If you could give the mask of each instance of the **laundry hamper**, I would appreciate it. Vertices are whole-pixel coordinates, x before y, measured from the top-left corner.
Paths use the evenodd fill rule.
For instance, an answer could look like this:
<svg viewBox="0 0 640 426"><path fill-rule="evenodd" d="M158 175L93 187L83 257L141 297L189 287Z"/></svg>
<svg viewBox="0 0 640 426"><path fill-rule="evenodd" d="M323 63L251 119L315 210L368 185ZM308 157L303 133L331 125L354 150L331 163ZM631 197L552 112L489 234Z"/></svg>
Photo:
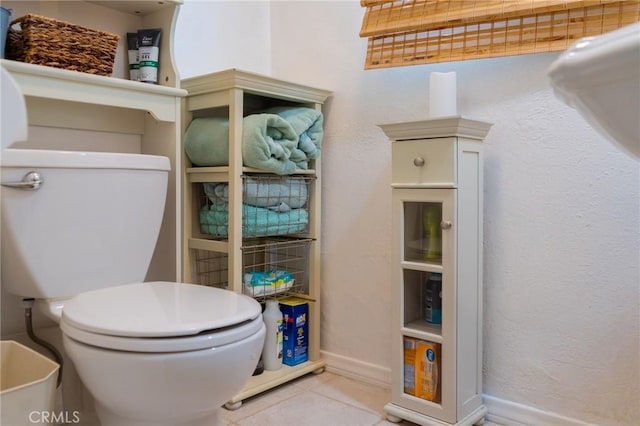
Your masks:
<svg viewBox="0 0 640 426"><path fill-rule="evenodd" d="M105 76L111 76L119 40L119 36L109 33L34 14L28 14L12 21L8 32L6 52L7 58L28 63L35 64Z"/></svg>
<svg viewBox="0 0 640 426"><path fill-rule="evenodd" d="M56 382L59 368L59 364L31 349L14 341L0 341L0 405L2 409L0 413L0 424L15 426L28 425L39 422L39 417L28 418L31 413L51 413L54 409Z"/></svg>

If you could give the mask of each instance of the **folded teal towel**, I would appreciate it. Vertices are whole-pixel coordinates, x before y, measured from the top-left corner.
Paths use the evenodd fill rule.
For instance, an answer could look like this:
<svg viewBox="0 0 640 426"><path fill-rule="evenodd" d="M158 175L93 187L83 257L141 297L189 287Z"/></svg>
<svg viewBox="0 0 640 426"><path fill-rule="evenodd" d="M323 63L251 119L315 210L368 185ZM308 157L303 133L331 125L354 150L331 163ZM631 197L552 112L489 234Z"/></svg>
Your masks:
<svg viewBox="0 0 640 426"><path fill-rule="evenodd" d="M273 107L265 111L265 113L276 114L284 119L291 125L297 136L298 141L294 150L292 151L290 159L297 164L299 168L308 169L308 160L319 158L321 145L323 137L323 115L321 111L305 107Z"/></svg>
<svg viewBox="0 0 640 426"><path fill-rule="evenodd" d="M242 231L244 237L251 237L284 235L302 232L306 230L308 222L308 214L306 210L302 209L294 209L284 212L275 211L265 208L251 206L243 204L242 209ZM201 231L204 233L224 238L228 237L228 206L225 204L211 204L203 207L200 211L200 219Z"/></svg>
<svg viewBox="0 0 640 426"><path fill-rule="evenodd" d="M243 180L243 203L253 206L270 208L271 210L282 211L303 207L306 204L308 197L307 185L305 180L300 178L280 178L272 179L250 178L248 177ZM217 203L224 204L228 203L228 191L229 185L226 183L203 183L204 190L205 194L212 203Z"/></svg>
<svg viewBox="0 0 640 426"><path fill-rule="evenodd" d="M282 175L291 174L296 170L296 164L290 159L292 151L297 147L298 137L289 123L283 118L274 114L253 114L243 118L242 153L244 165ZM221 166L228 165L229 151L229 122L227 118L211 117L203 117L192 120L185 133L185 152L193 164L197 166Z"/></svg>
<svg viewBox="0 0 640 426"><path fill-rule="evenodd" d="M228 165L228 157L229 123L228 119L216 117L195 118L189 125L185 133L185 140L184 145L186 154L194 165L199 166L224 166Z"/></svg>

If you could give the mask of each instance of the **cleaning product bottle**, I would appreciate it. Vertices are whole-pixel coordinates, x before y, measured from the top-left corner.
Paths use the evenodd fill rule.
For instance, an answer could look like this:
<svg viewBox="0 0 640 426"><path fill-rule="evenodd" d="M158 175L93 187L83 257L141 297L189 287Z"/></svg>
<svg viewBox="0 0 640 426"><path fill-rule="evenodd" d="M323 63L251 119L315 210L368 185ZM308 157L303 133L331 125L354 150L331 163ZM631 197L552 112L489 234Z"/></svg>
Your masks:
<svg viewBox="0 0 640 426"><path fill-rule="evenodd" d="M424 256L425 260L440 258L442 254L441 251L442 244L441 239L441 229L440 224L442 220L442 214L441 205L429 203L423 207L423 214L422 218L423 222L424 240Z"/></svg>
<svg viewBox="0 0 640 426"><path fill-rule="evenodd" d="M283 316L279 308L279 304L277 300L267 300L266 307L262 317L266 327L266 336L262 354L262 358L265 370L277 370L282 367L283 355Z"/></svg>
<svg viewBox="0 0 640 426"><path fill-rule="evenodd" d="M442 324L442 273L431 273L429 279L422 285L422 299L424 318L426 322L434 324Z"/></svg>

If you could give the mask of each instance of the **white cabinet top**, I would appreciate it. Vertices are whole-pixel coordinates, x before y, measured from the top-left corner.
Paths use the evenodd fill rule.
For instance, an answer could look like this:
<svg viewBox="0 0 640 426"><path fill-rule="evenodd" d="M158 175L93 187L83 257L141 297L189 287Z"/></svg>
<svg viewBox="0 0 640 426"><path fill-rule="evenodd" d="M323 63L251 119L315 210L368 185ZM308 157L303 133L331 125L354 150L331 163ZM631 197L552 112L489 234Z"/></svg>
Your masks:
<svg viewBox="0 0 640 426"><path fill-rule="evenodd" d="M434 138L458 136L481 140L485 138L492 124L480 121L472 120L457 116L441 117L409 122L384 124L379 125L388 137L393 141L405 140Z"/></svg>

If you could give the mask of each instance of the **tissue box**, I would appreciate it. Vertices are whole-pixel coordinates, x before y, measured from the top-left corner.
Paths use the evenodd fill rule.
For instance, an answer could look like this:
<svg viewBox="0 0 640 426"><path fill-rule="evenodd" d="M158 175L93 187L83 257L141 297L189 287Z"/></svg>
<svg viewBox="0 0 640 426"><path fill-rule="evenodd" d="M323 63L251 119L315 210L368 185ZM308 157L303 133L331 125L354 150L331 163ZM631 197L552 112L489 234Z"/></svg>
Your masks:
<svg viewBox="0 0 640 426"><path fill-rule="evenodd" d="M292 297L280 300L280 309L283 315L283 364L290 366L295 366L308 360L308 304L305 300Z"/></svg>

